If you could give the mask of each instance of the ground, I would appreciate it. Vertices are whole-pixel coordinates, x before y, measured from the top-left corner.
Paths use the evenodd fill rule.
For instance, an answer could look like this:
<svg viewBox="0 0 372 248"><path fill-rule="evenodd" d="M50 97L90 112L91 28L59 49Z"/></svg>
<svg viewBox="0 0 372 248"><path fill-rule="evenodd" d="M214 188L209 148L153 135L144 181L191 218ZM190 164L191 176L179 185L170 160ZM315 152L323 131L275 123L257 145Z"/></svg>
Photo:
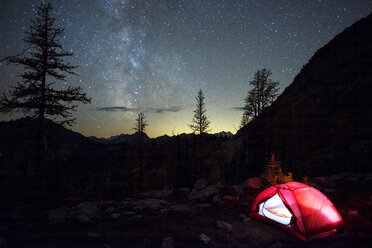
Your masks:
<svg viewBox="0 0 372 248"><path fill-rule="evenodd" d="M202 182L193 189L165 190L143 194L139 199L129 198L118 201L105 201L89 202L78 199L66 199L60 207L46 211L38 212L30 205L20 206L11 211L1 211L0 216L0 247L46 247L50 248L69 247L100 247L105 248L140 247L254 247L370 247L372 243L372 213L370 209L372 205L371 190L367 187L361 188L368 180L350 181L357 186L357 193L351 189L338 190L340 183L339 178L319 178L327 188L320 189L332 200L342 216L345 223L342 231L331 237L305 242L294 237L277 227L248 217L248 208L246 204L262 189L249 189L244 191L243 186L234 186L211 185L207 186L207 182ZM230 200L229 195L241 194L245 191L242 200ZM341 185L348 185L344 181Z"/></svg>

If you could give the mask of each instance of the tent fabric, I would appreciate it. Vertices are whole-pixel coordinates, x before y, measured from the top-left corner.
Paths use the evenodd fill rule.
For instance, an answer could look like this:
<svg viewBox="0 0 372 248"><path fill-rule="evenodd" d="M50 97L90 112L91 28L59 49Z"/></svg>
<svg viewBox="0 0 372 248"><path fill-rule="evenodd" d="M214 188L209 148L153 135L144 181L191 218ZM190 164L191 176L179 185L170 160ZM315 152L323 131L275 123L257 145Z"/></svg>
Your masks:
<svg viewBox="0 0 372 248"><path fill-rule="evenodd" d="M250 216L262 220L268 221L290 232L290 233L303 240L310 240L316 238L324 237L332 235L340 229L343 223L342 219L338 212L330 200L318 190L310 186L297 182L288 182L290 183L276 185L268 188L261 192L255 199L252 204ZM287 219L290 215L290 220L289 225ZM287 209L283 209L283 204Z"/></svg>

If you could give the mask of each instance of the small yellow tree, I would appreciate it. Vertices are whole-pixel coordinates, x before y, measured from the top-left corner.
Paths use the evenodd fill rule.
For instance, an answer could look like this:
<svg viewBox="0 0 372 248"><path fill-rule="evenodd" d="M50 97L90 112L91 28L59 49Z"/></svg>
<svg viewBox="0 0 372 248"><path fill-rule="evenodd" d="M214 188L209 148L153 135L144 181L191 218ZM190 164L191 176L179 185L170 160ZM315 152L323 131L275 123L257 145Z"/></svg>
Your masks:
<svg viewBox="0 0 372 248"><path fill-rule="evenodd" d="M283 183L285 183L289 182L294 181L292 176L294 175L290 172L286 175L283 175Z"/></svg>
<svg viewBox="0 0 372 248"><path fill-rule="evenodd" d="M266 165L265 171L263 175L262 176L264 183L268 186L273 186L278 184L285 183L292 181L293 181L293 175L290 171L286 176L283 172L281 166L281 162L279 161L275 161L275 156L272 152L270 159Z"/></svg>

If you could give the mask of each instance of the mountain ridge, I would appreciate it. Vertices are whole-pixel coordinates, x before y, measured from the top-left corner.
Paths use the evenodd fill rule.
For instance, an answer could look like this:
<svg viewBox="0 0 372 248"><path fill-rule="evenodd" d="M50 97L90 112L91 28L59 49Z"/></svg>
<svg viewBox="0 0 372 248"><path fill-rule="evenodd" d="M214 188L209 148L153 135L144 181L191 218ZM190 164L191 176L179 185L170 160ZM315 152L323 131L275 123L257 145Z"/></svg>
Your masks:
<svg viewBox="0 0 372 248"><path fill-rule="evenodd" d="M258 172L262 168L269 154L274 152L288 170L295 171L300 175L313 174L317 171L327 173L338 170L355 170L372 169L362 165L372 162L368 157L366 151L372 152L372 134L370 126L372 126L372 98L372 45L372 13L347 28L328 43L317 51L294 79L293 83L289 85L271 106L244 128L238 132L238 137L246 136L248 143L247 149L251 151L250 158L250 165Z"/></svg>

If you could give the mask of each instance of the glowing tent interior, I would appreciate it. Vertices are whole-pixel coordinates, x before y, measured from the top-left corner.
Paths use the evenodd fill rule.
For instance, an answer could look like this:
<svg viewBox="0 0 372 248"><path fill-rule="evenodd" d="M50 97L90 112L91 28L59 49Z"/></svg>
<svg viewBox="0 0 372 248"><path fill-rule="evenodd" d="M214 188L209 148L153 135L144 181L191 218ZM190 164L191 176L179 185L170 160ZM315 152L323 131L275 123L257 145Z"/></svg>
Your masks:
<svg viewBox="0 0 372 248"><path fill-rule="evenodd" d="M343 223L342 218L330 200L324 195L316 189L310 186L297 182L288 182L290 183L276 185L268 188L260 193L256 198L252 204L250 216L262 220L268 221L275 224L288 231L295 236L303 240L310 240L316 238L329 236L337 232L341 227Z"/></svg>

